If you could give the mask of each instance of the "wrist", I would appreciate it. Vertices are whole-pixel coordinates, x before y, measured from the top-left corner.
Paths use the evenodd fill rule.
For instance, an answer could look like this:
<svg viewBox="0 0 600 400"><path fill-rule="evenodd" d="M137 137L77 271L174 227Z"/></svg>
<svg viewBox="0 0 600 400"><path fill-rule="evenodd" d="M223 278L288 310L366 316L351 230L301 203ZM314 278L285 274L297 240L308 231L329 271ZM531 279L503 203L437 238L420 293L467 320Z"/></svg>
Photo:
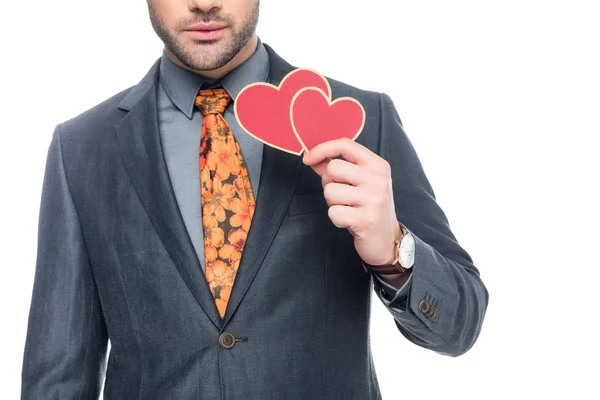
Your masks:
<svg viewBox="0 0 600 400"><path fill-rule="evenodd" d="M381 266L391 266L397 263L398 259L398 246L403 236L401 225L398 221L394 227L393 247L391 251L390 256L387 262L380 265Z"/></svg>
<svg viewBox="0 0 600 400"><path fill-rule="evenodd" d="M414 240L407 229L398 220L395 231L395 238L393 242L393 247L392 254L389 261L387 263L374 265L372 264L368 264L361 260L365 271L370 270L382 276L386 276L391 279L395 279L408 274L404 273L411 268L414 261ZM405 236L409 236L406 240L402 241ZM409 239L412 239L408 243L403 243ZM407 258L407 252L412 257ZM401 257L405 259L403 263Z"/></svg>

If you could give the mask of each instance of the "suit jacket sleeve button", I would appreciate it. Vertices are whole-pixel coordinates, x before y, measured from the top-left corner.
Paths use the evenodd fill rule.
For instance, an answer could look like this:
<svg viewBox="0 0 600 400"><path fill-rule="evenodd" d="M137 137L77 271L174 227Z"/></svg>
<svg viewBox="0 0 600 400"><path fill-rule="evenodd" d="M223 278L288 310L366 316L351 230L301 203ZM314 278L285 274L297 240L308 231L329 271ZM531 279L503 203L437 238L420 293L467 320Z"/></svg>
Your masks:
<svg viewBox="0 0 600 400"><path fill-rule="evenodd" d="M419 308L422 313L426 315L430 312L431 306L426 300L422 300L419 305Z"/></svg>
<svg viewBox="0 0 600 400"><path fill-rule="evenodd" d="M429 317L432 321L435 321L437 318L437 312L434 307L433 309L432 307Z"/></svg>
<svg viewBox="0 0 600 400"><path fill-rule="evenodd" d="M230 349L234 347L236 342L236 340L233 334L229 332L224 332L220 335L219 340L219 344L222 348L226 349Z"/></svg>

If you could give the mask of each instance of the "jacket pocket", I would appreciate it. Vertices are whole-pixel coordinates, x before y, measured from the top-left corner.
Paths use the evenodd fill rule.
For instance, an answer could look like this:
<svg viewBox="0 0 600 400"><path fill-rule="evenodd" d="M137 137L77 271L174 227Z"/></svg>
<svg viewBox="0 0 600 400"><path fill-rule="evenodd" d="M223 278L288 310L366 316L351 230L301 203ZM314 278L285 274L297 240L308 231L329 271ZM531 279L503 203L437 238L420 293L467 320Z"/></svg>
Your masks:
<svg viewBox="0 0 600 400"><path fill-rule="evenodd" d="M295 216L319 213L327 213L329 207L328 206L325 200L323 190L304 193L298 193L294 194L290 203L288 210L288 216Z"/></svg>

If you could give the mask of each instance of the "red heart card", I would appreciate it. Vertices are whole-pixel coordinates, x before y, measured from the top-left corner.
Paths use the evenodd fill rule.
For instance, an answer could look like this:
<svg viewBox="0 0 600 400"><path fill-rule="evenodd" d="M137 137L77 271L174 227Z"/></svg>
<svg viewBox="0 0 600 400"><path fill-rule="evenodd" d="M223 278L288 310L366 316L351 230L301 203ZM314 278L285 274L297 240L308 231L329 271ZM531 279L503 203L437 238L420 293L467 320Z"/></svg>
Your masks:
<svg viewBox="0 0 600 400"><path fill-rule="evenodd" d="M326 141L342 138L356 139L362 131L365 121L365 111L361 104L355 99L348 97L341 97L332 102L329 96L319 88L308 87L299 91L292 100L290 111L290 118L295 135L302 145L303 149L308 151L317 145Z"/></svg>
<svg viewBox="0 0 600 400"><path fill-rule="evenodd" d="M238 95L234 103L234 111L239 124L246 132L265 144L283 151L298 155L302 153L303 147L296 137L290 119L290 108L292 100L299 91L306 87L317 87L327 96L331 96L331 90L327 79L316 71L304 68L299 68L286 75L278 87L267 83L256 83L246 86Z"/></svg>

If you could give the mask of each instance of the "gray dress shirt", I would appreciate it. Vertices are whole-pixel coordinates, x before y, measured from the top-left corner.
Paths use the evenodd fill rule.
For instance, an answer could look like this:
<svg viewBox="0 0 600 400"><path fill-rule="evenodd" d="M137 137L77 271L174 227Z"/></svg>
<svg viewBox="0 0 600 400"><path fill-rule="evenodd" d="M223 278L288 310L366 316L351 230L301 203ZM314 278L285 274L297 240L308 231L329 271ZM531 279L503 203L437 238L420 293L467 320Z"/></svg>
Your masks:
<svg viewBox="0 0 600 400"><path fill-rule="evenodd" d="M259 182L263 148L263 144L249 135L239 126L233 111L233 103L241 90L248 84L256 82L267 82L269 75L269 55L260 40L257 49L249 59L219 81L208 80L175 64L163 53L160 66L160 86L158 96L158 107L159 129L167 166L177 201L185 224L203 269L204 269L204 252L202 218L200 197L199 153L203 116L194 104L198 90L222 86L232 98L224 113L224 118L229 125L238 143L248 171L250 183L256 199Z"/></svg>
<svg viewBox="0 0 600 400"><path fill-rule="evenodd" d="M228 93L232 100L224 112L224 117L239 145L246 164L253 192L256 200L262 160L263 144L246 133L239 125L233 111L233 103L242 89L248 84L268 81L270 69L269 55L259 38L256 50L251 57L223 78L217 81L206 79L173 63L163 50L160 66L160 85L158 95L158 107L159 129L166 162L175 195L187 229L203 270L205 268L199 169L198 158L203 116L194 104L197 93L201 89L212 88L222 86ZM377 274L373 274L383 286L387 295L382 301L387 305L392 302L398 303L398 299L407 297L412 275L402 288L396 289L380 278Z"/></svg>

